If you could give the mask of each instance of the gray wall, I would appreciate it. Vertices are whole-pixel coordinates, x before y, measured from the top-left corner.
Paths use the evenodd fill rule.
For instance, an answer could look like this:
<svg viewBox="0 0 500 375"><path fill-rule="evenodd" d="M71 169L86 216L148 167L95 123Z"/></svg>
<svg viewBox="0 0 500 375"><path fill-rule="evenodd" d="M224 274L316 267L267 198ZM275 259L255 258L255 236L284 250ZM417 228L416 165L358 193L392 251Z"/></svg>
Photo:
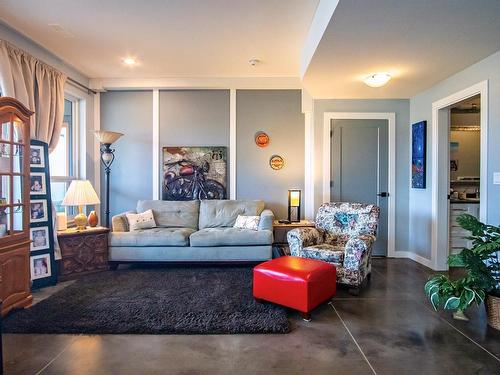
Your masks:
<svg viewBox="0 0 500 375"><path fill-rule="evenodd" d="M162 147L169 146L227 146L227 156L229 161L229 90L173 90L171 91L160 91L160 153ZM228 164L227 193L229 198L229 162ZM160 164L164 158L160 154ZM159 171L161 184L162 171Z"/></svg>
<svg viewBox="0 0 500 375"><path fill-rule="evenodd" d="M492 180L493 172L500 172L500 153L497 146L500 141L500 90L500 51L452 76L429 89L415 96L410 99L410 115L411 123L426 120L430 130L432 125L432 103L484 80L488 80L489 99L487 116L489 120L488 129L488 174L486 182L481 180L481 184L487 183L488 195L487 209L488 213L487 222L498 225L500 221L500 185L493 185ZM409 250L428 259L431 257L431 207L432 167L429 161L427 169L427 176L428 180L427 189L420 190L416 189L410 189L410 219L409 224L411 229L409 241L410 246ZM428 131L428 146L432 143L432 133ZM432 156L428 147L428 159L430 162Z"/></svg>
<svg viewBox="0 0 500 375"><path fill-rule="evenodd" d="M101 94L101 129L125 134L111 147L115 149L116 157L111 169L110 207L111 215L134 209L138 199L151 199L152 195L152 91L115 91ZM101 199L104 203L104 174L101 172Z"/></svg>
<svg viewBox="0 0 500 375"><path fill-rule="evenodd" d="M323 122L324 112L394 112L396 116L396 233L396 251L407 251L408 247L408 225L409 209L408 205L409 189L409 114L409 101L404 99L398 100L375 100L324 99L320 100L314 100L315 162L315 212L322 202L322 168Z"/></svg>
<svg viewBox="0 0 500 375"><path fill-rule="evenodd" d="M288 189L298 188L303 191L304 185L304 117L301 111L301 90L237 90L237 199L264 199L266 203L275 213L277 218L287 218L287 199ZM270 145L264 148L258 147L254 141L255 134L259 131L265 131L270 136ZM277 171L270 168L269 159L274 154L279 154L285 159L285 165L283 169Z"/></svg>

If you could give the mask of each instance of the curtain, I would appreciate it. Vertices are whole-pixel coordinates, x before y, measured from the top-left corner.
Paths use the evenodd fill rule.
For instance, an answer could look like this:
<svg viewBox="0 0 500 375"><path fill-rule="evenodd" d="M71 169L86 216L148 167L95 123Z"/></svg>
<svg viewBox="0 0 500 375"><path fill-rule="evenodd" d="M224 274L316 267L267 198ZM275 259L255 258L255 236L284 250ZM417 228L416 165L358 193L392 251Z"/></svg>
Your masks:
<svg viewBox="0 0 500 375"><path fill-rule="evenodd" d="M5 41L0 40L0 88L2 95L16 98L35 113L31 118L30 134L32 139L36 139L48 143L50 152L56 147L61 131L64 112L64 85L67 77L55 69Z"/></svg>

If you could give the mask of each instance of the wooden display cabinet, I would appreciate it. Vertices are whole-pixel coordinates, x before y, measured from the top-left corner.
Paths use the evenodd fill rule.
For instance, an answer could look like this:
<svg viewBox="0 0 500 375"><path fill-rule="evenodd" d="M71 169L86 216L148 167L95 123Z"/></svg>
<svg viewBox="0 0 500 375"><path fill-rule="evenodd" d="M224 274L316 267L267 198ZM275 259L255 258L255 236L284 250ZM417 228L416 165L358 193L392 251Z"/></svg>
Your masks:
<svg viewBox="0 0 500 375"><path fill-rule="evenodd" d="M29 156L30 134L30 117L33 113L14 98L0 97L0 300L2 300L1 312L2 316L15 308L23 308L29 306L33 300L30 290L31 281L30 266L29 204L30 200L29 187L30 179Z"/></svg>

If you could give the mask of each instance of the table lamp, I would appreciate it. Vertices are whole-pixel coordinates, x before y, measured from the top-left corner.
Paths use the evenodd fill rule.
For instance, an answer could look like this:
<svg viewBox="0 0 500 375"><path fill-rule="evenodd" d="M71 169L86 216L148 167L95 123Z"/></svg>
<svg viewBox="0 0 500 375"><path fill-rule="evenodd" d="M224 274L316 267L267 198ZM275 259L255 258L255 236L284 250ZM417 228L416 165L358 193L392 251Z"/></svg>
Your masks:
<svg viewBox="0 0 500 375"><path fill-rule="evenodd" d="M79 212L74 219L78 231L79 230L84 230L87 225L87 218L83 211L83 206L87 205L91 205L100 204L100 201L94 189L91 184L88 180L73 180L70 185L67 191L63 200L62 205L69 206L78 206Z"/></svg>
<svg viewBox="0 0 500 375"><path fill-rule="evenodd" d="M300 222L301 200L301 190L293 189L288 191L288 221L293 222Z"/></svg>

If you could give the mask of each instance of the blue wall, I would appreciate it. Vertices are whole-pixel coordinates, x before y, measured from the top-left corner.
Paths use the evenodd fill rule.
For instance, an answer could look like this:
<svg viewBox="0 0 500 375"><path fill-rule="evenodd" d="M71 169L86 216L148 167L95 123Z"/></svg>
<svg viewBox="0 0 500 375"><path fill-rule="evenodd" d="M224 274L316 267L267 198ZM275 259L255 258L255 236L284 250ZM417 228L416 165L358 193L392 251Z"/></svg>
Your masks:
<svg viewBox="0 0 500 375"><path fill-rule="evenodd" d="M489 93L488 104L488 153L488 173L487 180L480 183L487 183L488 194L487 211L487 221L492 224L500 225L500 185L493 185L493 172L500 172L500 153L497 148L500 140L500 51L469 67L410 99L410 117L411 123L427 120L429 130L432 125L432 103L469 87L484 80L488 80L488 89ZM427 172L428 180L427 189L422 190L410 189L410 217L409 224L411 229L410 234L410 251L427 259L431 258L431 194L432 180L431 149L428 153L429 162ZM432 141L432 134L428 133L428 146Z"/></svg>
<svg viewBox="0 0 500 375"><path fill-rule="evenodd" d="M323 132L323 118L325 112L394 112L396 116L396 234L396 251L408 251L408 220L409 214L408 210L409 186L409 115L410 109L409 100L403 99L379 100L363 99L322 99L320 100L314 100L315 144L315 202L316 210L322 202L322 184Z"/></svg>

